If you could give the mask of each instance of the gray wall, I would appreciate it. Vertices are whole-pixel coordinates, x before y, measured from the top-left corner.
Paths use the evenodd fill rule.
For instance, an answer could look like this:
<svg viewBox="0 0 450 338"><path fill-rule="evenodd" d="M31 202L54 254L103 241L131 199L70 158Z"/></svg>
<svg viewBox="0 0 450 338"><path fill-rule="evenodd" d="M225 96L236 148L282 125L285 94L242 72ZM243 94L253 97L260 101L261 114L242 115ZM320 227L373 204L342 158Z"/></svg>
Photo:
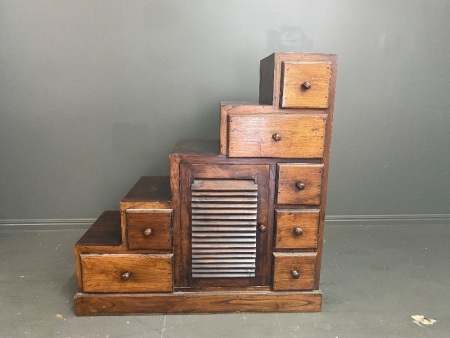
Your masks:
<svg viewBox="0 0 450 338"><path fill-rule="evenodd" d="M168 154L178 139L195 138L218 138L219 101L232 100L257 101L259 60L275 51L327 52L340 54L328 202L328 215L450 214L450 26L448 1L347 0L296 1L209 1L122 1L55 1L0 1L0 219L94 218L104 209L118 209L118 202L141 175L163 175L168 173Z"/></svg>

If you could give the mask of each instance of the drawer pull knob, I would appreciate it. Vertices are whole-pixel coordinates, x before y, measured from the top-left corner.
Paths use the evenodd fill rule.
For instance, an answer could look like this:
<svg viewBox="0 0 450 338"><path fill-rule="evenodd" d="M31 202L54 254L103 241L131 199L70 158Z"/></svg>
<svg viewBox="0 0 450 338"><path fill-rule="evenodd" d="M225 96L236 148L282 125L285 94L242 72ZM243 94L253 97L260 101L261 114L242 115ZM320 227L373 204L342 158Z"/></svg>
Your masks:
<svg viewBox="0 0 450 338"><path fill-rule="evenodd" d="M267 228L264 224L259 224L259 227L258 228L261 233L262 233L266 232Z"/></svg>
<svg viewBox="0 0 450 338"><path fill-rule="evenodd" d="M306 81L307 82L302 83L301 88L305 90L309 90L311 87L312 86L310 82Z"/></svg>
<svg viewBox="0 0 450 338"><path fill-rule="evenodd" d="M121 275L121 279L124 281L128 281L130 278L132 274L131 271L127 271L125 272Z"/></svg>
<svg viewBox="0 0 450 338"><path fill-rule="evenodd" d="M150 228L148 228L144 230L144 234L145 236L149 236L152 235L152 229Z"/></svg>
<svg viewBox="0 0 450 338"><path fill-rule="evenodd" d="M295 279L299 279L300 275L299 271L295 270L292 270L292 277Z"/></svg>
<svg viewBox="0 0 450 338"><path fill-rule="evenodd" d="M281 135L278 133L274 133L272 136L273 140L278 141L282 140L281 139Z"/></svg>
<svg viewBox="0 0 450 338"><path fill-rule="evenodd" d="M298 189L299 190L304 190L305 188L305 184L302 182L298 182L297 181L296 186Z"/></svg>
<svg viewBox="0 0 450 338"><path fill-rule="evenodd" d="M294 234L299 237L303 235L303 229L300 227L296 227L294 230Z"/></svg>

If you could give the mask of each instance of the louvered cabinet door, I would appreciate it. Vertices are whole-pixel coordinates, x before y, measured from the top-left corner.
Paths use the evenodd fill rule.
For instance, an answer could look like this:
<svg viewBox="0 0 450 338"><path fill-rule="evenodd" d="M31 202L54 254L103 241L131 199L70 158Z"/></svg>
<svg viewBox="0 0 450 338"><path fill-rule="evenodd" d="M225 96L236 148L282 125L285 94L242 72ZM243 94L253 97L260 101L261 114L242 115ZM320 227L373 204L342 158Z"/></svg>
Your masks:
<svg viewBox="0 0 450 338"><path fill-rule="evenodd" d="M270 264L268 254L268 239L272 230L268 231L269 167L265 165L187 165L182 168L183 177L182 188L182 241L184 286L193 287L240 287L269 285L270 271Z"/></svg>

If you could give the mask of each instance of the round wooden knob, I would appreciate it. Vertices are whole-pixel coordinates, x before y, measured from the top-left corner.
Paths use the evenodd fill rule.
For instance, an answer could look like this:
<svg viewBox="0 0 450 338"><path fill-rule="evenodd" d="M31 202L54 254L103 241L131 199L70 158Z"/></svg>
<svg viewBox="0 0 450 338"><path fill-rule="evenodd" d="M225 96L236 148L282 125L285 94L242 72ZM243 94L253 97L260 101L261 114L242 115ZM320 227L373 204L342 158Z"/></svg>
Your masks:
<svg viewBox="0 0 450 338"><path fill-rule="evenodd" d="M300 275L300 273L296 270L292 270L292 277L295 279L299 279Z"/></svg>
<svg viewBox="0 0 450 338"><path fill-rule="evenodd" d="M125 272L121 275L121 279L124 281L128 281L130 278L132 274L131 271L127 271Z"/></svg>
<svg viewBox="0 0 450 338"><path fill-rule="evenodd" d="M267 228L264 224L259 224L259 227L258 228L261 233L262 233L266 232Z"/></svg>
<svg viewBox="0 0 450 338"><path fill-rule="evenodd" d="M300 227L296 227L294 230L294 234L299 237L303 234L303 229Z"/></svg>
<svg viewBox="0 0 450 338"><path fill-rule="evenodd" d="M311 88L311 86L312 86L310 82L306 81L307 82L302 83L301 88L305 90L307 90Z"/></svg>
<svg viewBox="0 0 450 338"><path fill-rule="evenodd" d="M303 190L305 188L305 184L302 182L298 182L297 181L296 186L298 189L299 190Z"/></svg>
<svg viewBox="0 0 450 338"><path fill-rule="evenodd" d="M272 136L273 140L278 141L282 140L281 139L281 135L278 133L274 133Z"/></svg>
<svg viewBox="0 0 450 338"><path fill-rule="evenodd" d="M150 228L148 228L144 230L144 234L145 236L149 236L152 235L152 229Z"/></svg>

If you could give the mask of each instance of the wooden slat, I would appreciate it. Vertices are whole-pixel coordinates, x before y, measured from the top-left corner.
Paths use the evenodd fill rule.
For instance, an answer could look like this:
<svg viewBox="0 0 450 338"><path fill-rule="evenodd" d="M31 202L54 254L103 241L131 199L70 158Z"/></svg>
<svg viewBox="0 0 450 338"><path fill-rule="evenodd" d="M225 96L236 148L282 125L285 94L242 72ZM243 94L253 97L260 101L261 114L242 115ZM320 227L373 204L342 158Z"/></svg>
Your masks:
<svg viewBox="0 0 450 338"><path fill-rule="evenodd" d="M197 233L199 232L193 232L192 237L199 238L216 238L220 236L220 238L223 237L256 237L256 235L254 229L252 229L251 232L203 232Z"/></svg>
<svg viewBox="0 0 450 338"><path fill-rule="evenodd" d="M191 270L193 278L255 277L256 272L256 236L257 200L257 186L253 180L232 180L228 179L208 180L197 179L191 186L192 195L191 204L192 225L191 246L192 261ZM252 248L251 256L241 257L241 247ZM211 257L198 256L205 249L214 256L213 260ZM226 188L226 196L220 196ZM196 217L201 217L200 222Z"/></svg>
<svg viewBox="0 0 450 338"><path fill-rule="evenodd" d="M196 202L235 202L233 203L240 202L257 202L257 196L255 195L256 196L244 197L238 196L230 197L225 197L215 196L209 197L211 196L197 197L192 197L191 201Z"/></svg>
<svg viewBox="0 0 450 338"><path fill-rule="evenodd" d="M227 191L234 190L238 191L242 190L253 191L257 190L257 186L253 180L234 180L222 179L220 180L195 180L191 186L191 190L195 191L196 190L212 190L216 191L219 190L223 190Z"/></svg>
<svg viewBox="0 0 450 338"><path fill-rule="evenodd" d="M237 193L233 191L192 191L192 196L242 196L257 196L257 191L240 191Z"/></svg>
<svg viewBox="0 0 450 338"><path fill-rule="evenodd" d="M215 215L218 216L213 219L228 220L256 220L256 214L238 215L229 214L225 215L221 214L223 215ZM192 219L195 220L204 220L211 219L211 215L192 215Z"/></svg>
<svg viewBox="0 0 450 338"><path fill-rule="evenodd" d="M204 203L207 201L201 201L203 202L195 203L191 203L191 208L196 208L200 209L196 212L201 212L202 208L203 209L213 208L211 209L229 208L236 209L236 211L238 211L243 208L246 209L250 208L254 209L257 207L257 203L245 203L247 204L231 202L213 203Z"/></svg>

